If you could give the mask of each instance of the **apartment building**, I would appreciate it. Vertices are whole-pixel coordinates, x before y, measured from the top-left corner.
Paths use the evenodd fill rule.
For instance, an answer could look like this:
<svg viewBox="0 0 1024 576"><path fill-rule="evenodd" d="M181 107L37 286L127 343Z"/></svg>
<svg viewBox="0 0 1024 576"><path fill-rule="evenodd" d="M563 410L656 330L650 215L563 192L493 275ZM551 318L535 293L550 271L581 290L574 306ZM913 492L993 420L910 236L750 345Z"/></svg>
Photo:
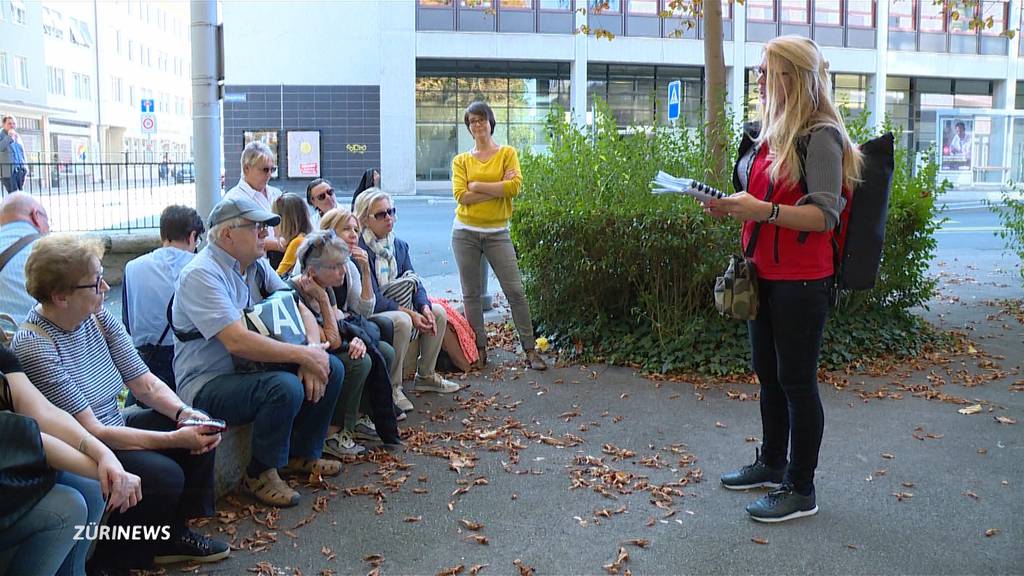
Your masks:
<svg viewBox="0 0 1024 576"><path fill-rule="evenodd" d="M543 120L556 103L580 123L587 123L595 96L607 101L620 126L667 124L667 83L681 81L682 122L695 119L703 104L703 22L673 9L669 0L353 0L342 2L224 3L226 95L224 106L224 150L229 177L237 177L237 153L254 130L279 142L279 155L288 156L287 135L293 131L319 130L323 174L342 186L354 185L363 168L382 166L384 187L393 193L412 193L415 189L448 188L450 158L472 145L462 123L462 111L472 100L484 98L496 109L499 141L541 149L544 144ZM750 70L759 63L764 42L780 34L796 33L815 38L829 58L836 98L854 115L866 112L874 123L887 117L903 129L905 142L919 151L936 145L948 175L959 187L995 186L1009 178L1024 179L1024 84L1021 34L1010 40L1003 31L1020 29L1022 0L983 0L954 19L928 0L747 0L742 4L725 1L724 34L730 108L740 117L748 116L756 84ZM969 153L950 152L960 123L973 143ZM993 26L977 30L968 29L972 9ZM279 185L292 179L281 172Z"/></svg>

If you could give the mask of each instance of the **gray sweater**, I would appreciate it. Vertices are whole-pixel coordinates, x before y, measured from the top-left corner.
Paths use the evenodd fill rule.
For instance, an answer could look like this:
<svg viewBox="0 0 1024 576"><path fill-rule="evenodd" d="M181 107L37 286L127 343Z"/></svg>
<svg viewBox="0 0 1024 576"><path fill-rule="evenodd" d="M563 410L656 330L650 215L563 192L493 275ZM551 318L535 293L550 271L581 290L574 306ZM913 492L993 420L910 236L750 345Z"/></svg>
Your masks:
<svg viewBox="0 0 1024 576"><path fill-rule="evenodd" d="M809 138L804 166L808 193L796 205L810 203L821 209L824 214L828 230L834 228L839 220L839 214L845 206L845 200L841 193L843 152L842 139L838 131L832 128L820 128L812 131ZM751 148L745 156L739 160L738 175L744 191L747 187L747 175L758 150L756 146Z"/></svg>

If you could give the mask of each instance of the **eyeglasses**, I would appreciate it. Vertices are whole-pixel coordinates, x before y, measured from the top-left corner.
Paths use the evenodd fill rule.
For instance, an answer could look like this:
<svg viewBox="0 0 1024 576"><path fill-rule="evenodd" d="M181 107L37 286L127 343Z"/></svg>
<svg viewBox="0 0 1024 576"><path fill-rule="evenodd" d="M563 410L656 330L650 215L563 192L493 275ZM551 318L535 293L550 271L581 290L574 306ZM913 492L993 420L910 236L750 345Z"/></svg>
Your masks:
<svg viewBox="0 0 1024 576"><path fill-rule="evenodd" d="M321 193L317 194L314 198L316 201L321 202L325 200L327 196L334 196L336 191L332 188L328 188L328 189Z"/></svg>
<svg viewBox="0 0 1024 576"><path fill-rule="evenodd" d="M469 120L469 124L471 125L475 125L489 123L487 118L470 118Z"/></svg>
<svg viewBox="0 0 1024 576"><path fill-rule="evenodd" d="M231 227L233 229L252 228L257 234L266 230L268 227L267 223L251 222L247 224L236 225Z"/></svg>
<svg viewBox="0 0 1024 576"><path fill-rule="evenodd" d="M259 169L265 174L268 174L277 171L278 167L276 166L266 166Z"/></svg>
<svg viewBox="0 0 1024 576"><path fill-rule="evenodd" d="M388 217L396 217L396 209L393 207L386 210L383 210L373 214L373 218L379 221L383 221Z"/></svg>
<svg viewBox="0 0 1024 576"><path fill-rule="evenodd" d="M751 69L754 73L757 81L762 81L760 80L765 79L768 71L765 66L758 66ZM781 72L780 75L783 76L789 76L789 72Z"/></svg>
<svg viewBox="0 0 1024 576"><path fill-rule="evenodd" d="M75 290L82 289L93 289L96 295L100 293L100 287L104 282L104 278L102 273L97 275L95 283L93 284L77 285L73 287Z"/></svg>

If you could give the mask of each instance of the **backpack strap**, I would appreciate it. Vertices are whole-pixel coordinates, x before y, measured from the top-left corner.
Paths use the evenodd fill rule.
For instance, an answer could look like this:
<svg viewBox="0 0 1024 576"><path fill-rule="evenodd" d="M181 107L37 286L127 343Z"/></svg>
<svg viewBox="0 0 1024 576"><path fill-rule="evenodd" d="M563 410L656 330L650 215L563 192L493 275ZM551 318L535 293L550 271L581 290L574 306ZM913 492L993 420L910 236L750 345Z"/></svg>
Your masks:
<svg viewBox="0 0 1024 576"><path fill-rule="evenodd" d="M744 252L745 257L749 259L753 257L758 238L763 224L763 222L759 221L755 223L752 236ZM774 184L769 178L769 187L764 199L765 203L770 201L774 191Z"/></svg>
<svg viewBox="0 0 1024 576"><path fill-rule="evenodd" d="M19 253L29 244L43 235L40 233L32 233L20 238L0 254L0 271L2 271L13 257Z"/></svg>

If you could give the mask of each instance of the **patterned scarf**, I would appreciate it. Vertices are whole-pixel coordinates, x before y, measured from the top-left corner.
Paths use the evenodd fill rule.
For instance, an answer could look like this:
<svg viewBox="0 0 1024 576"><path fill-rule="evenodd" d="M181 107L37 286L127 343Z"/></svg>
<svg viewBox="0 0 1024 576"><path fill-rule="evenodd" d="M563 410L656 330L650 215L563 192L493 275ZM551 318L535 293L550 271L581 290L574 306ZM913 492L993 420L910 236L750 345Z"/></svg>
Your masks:
<svg viewBox="0 0 1024 576"><path fill-rule="evenodd" d="M380 239L367 227L362 230L362 237L367 246L375 255L375 272L378 284L382 288L397 279L398 271L398 264L395 254L394 243L395 237L393 231L384 238Z"/></svg>

